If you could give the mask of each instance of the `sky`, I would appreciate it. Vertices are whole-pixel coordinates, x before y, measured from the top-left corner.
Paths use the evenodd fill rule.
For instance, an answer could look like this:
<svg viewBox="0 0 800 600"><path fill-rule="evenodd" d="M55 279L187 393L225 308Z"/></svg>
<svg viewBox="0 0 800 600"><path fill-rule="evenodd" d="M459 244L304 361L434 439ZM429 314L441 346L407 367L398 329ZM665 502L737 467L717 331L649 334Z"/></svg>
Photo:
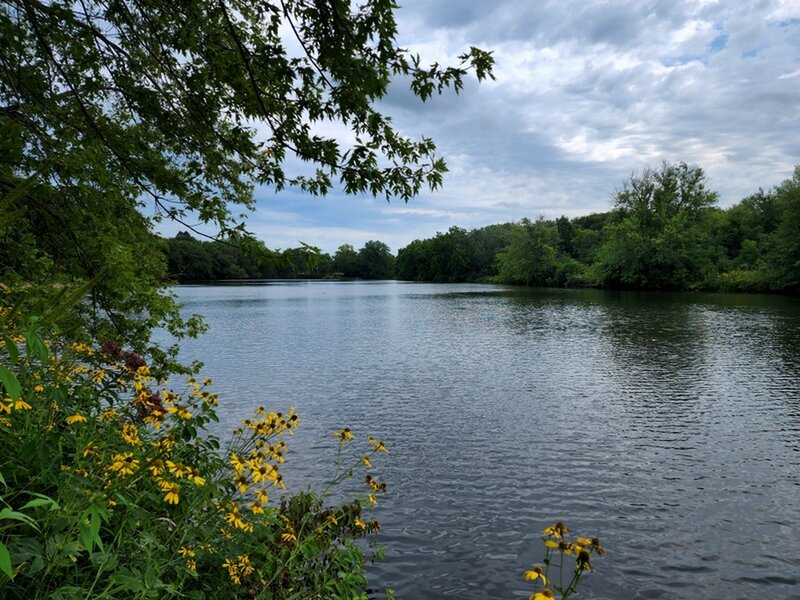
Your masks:
<svg viewBox="0 0 800 600"><path fill-rule="evenodd" d="M593 1L559 0L400 0L398 45L421 55L424 63L457 64L457 56L473 45L494 52L496 81L477 83L470 77L459 96L451 92L422 103L408 90L407 81L394 82L380 105L402 134L415 138L431 136L449 167L442 190L424 192L407 202L369 196L347 196L336 190L321 199L293 191L256 190L257 210L248 216L248 228L273 248L295 247L302 241L332 253L345 242L359 248L368 240L381 240L395 252L415 239L430 237L455 225L468 229L525 218L577 216L611 209L615 190L631 175L666 162L684 161L704 169L709 189L718 191L720 207L730 206L761 188L768 189L790 177L800 158L800 0Z"/></svg>

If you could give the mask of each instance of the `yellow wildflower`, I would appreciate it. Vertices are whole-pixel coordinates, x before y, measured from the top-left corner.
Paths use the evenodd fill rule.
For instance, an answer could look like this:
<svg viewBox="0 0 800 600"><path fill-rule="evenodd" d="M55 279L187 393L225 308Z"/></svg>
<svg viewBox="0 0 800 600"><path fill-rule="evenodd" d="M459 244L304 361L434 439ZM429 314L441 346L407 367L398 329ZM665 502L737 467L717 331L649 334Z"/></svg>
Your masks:
<svg viewBox="0 0 800 600"><path fill-rule="evenodd" d="M237 473L241 473L246 469L247 463L235 453L232 453L229 460L234 469Z"/></svg>
<svg viewBox="0 0 800 600"><path fill-rule="evenodd" d="M148 467L154 477L156 477L160 475L164 472L165 468L164 462L160 459L157 459L152 462L152 464Z"/></svg>
<svg viewBox="0 0 800 600"><path fill-rule="evenodd" d="M581 571L594 571L590 563L590 552L584 549L577 552L576 561L576 570Z"/></svg>
<svg viewBox="0 0 800 600"><path fill-rule="evenodd" d="M355 437L349 428L343 428L343 429L333 432L333 436L340 440L340 444L343 444L349 441L354 439Z"/></svg>
<svg viewBox="0 0 800 600"><path fill-rule="evenodd" d="M139 437L138 428L134 425L130 423L124 423L123 426L121 436L124 441L129 444L135 446L141 445L143 443Z"/></svg>
<svg viewBox="0 0 800 600"><path fill-rule="evenodd" d="M181 463L176 463L170 460L166 460L166 465L169 472L179 479L184 476L184 467Z"/></svg>
<svg viewBox="0 0 800 600"><path fill-rule="evenodd" d="M38 384L34 386L34 390L35 392L40 393L44 391L44 387L41 385Z"/></svg>
<svg viewBox="0 0 800 600"><path fill-rule="evenodd" d="M100 413L99 418L100 421L103 422L114 420L119 418L119 413L111 408L107 408Z"/></svg>
<svg viewBox="0 0 800 600"><path fill-rule="evenodd" d="M187 468L186 472L187 476L195 485L199 486L203 486L206 482L205 478L202 477L200 471L195 468Z"/></svg>
<svg viewBox="0 0 800 600"><path fill-rule="evenodd" d="M534 581L541 580L544 585L547 585L547 579L543 573L542 566L536 565L530 570L524 572L524 577L525 581Z"/></svg>
<svg viewBox="0 0 800 600"><path fill-rule="evenodd" d="M238 556L238 565L244 577L253 573L255 569L253 568L250 560L248 555L244 554Z"/></svg>
<svg viewBox="0 0 800 600"><path fill-rule="evenodd" d="M66 418L66 422L71 425L76 423L83 422L87 422L87 418L84 416L80 414L74 414ZM2 404L1 402L0 405Z"/></svg>
<svg viewBox="0 0 800 600"><path fill-rule="evenodd" d="M553 592L549 589L544 589L543 591L534 593L529 596L529 600L550 600L554 598Z"/></svg>
<svg viewBox="0 0 800 600"><path fill-rule="evenodd" d="M180 487L175 483L163 482L162 487L162 491L165 491L164 501L169 504L177 505L180 499L179 495Z"/></svg>
<svg viewBox="0 0 800 600"><path fill-rule="evenodd" d="M182 546L178 549L178 553L183 557L195 557L196 553L191 546Z"/></svg>
<svg viewBox="0 0 800 600"><path fill-rule="evenodd" d="M244 521L243 521L241 513L237 505L232 503L229 511L224 517L226 522L235 527L243 530L249 532L253 530L253 525Z"/></svg>
<svg viewBox="0 0 800 600"><path fill-rule="evenodd" d="M9 402L8 404L4 403L5 402L0 401L0 413L4 412L8 414L10 414L13 407L12 403Z"/></svg>
<svg viewBox="0 0 800 600"><path fill-rule="evenodd" d="M292 531L287 531L281 534L281 538L284 542L291 543L296 543L297 539L296 534Z"/></svg>
<svg viewBox="0 0 800 600"><path fill-rule="evenodd" d="M133 457L133 454L129 453L120 453L114 455L112 459L112 464L110 468L112 471L117 472L120 476L131 475L139 468L139 460Z"/></svg>
<svg viewBox="0 0 800 600"><path fill-rule="evenodd" d="M14 409L17 410L29 410L33 407L29 404L20 397L15 401L14 405Z"/></svg>
<svg viewBox="0 0 800 600"><path fill-rule="evenodd" d="M234 479L234 483L242 495L246 493L250 490L250 483L245 475L240 475Z"/></svg>
<svg viewBox="0 0 800 600"><path fill-rule="evenodd" d="M96 456L97 454L98 447L95 443L90 443L83 449L82 456L85 458L91 456Z"/></svg>
<svg viewBox="0 0 800 600"><path fill-rule="evenodd" d="M237 563L228 559L223 562L222 566L228 570L229 577L234 584L239 585L241 581L239 571L239 567Z"/></svg>
<svg viewBox="0 0 800 600"><path fill-rule="evenodd" d="M559 521L553 525L545 528L542 534L551 536L557 539L562 539L565 533L568 533L570 530L565 526L563 522Z"/></svg>
<svg viewBox="0 0 800 600"><path fill-rule="evenodd" d="M364 464L367 468L371 468L372 466L369 456L364 456L361 460L362 464Z"/></svg>
<svg viewBox="0 0 800 600"><path fill-rule="evenodd" d="M192 559L188 559L185 564L186 568L194 572L196 572L196 561Z"/></svg>
<svg viewBox="0 0 800 600"><path fill-rule="evenodd" d="M354 522L354 523L357 528L362 529L366 528L366 524L359 518L356 518Z"/></svg>
<svg viewBox="0 0 800 600"><path fill-rule="evenodd" d="M276 478L275 468L271 465L267 463L263 463L255 469L251 470L251 478L255 484L268 480L275 480Z"/></svg>

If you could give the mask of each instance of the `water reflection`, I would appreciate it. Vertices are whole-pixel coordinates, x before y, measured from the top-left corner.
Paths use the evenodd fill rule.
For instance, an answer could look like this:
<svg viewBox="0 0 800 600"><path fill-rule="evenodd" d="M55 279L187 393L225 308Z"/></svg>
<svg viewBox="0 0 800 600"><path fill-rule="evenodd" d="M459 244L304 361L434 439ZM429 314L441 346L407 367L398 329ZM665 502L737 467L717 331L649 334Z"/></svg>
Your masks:
<svg viewBox="0 0 800 600"><path fill-rule="evenodd" d="M662 598L797 597L800 543L793 530L800 516L798 500L800 317L797 301L785 298L611 293L592 290L529 290L484 286L416 284L294 283L287 285L179 288L188 309L205 314L212 329L204 339L185 348L188 356L204 360L224 400L224 427L232 427L247 410L259 405L296 406L304 421L290 452L288 477L298 486L321 480L331 457L331 430L344 425L385 438L392 452L378 469L391 486L391 496L377 509L391 560L370 569L374 584L394 587L403 598L527 598L521 570L541 556L537 531L557 517L602 536L611 551L587 583L586 598Z"/></svg>

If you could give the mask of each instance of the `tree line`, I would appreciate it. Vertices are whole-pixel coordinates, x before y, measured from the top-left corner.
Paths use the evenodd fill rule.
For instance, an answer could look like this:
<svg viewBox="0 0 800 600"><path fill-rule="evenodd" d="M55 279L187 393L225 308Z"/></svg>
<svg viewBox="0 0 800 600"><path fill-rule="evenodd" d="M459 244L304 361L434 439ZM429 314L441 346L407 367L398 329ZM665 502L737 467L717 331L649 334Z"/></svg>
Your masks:
<svg viewBox="0 0 800 600"><path fill-rule="evenodd" d="M290 261L262 260L236 247L216 242L201 242L184 233L165 241L170 273L177 281L249 278L336 277L447 282L485 282L542 286L597 287L640 289L800 292L800 166L796 167L793 176L769 191L760 190L725 210L716 206L718 194L708 189L703 169L683 163L664 164L629 178L616 193L612 210L573 218L529 219L468 230L455 226L431 238L412 241L394 257L386 244L370 240L358 251L350 244L341 245L333 255L316 253L310 262L307 255L295 256Z"/></svg>
<svg viewBox="0 0 800 600"><path fill-rule="evenodd" d="M333 255L319 252L310 247L278 252L268 250L262 243L246 246L227 240L199 240L183 230L172 238L162 240L161 246L167 262L169 278L179 282L249 279L342 278L377 279L392 279L395 275L395 258L388 246L380 241L367 241L359 251L349 244L342 244Z"/></svg>
<svg viewBox="0 0 800 600"><path fill-rule="evenodd" d="M455 227L430 239L416 240L398 252L397 275L404 280L461 282L476 281L543 286L586 286L636 289L769 291L800 292L800 167L796 168L792 177L769 191L760 190L727 209L716 207L717 193L707 189L703 169L682 164L663 164L657 169L649 169L630 178L616 193L612 211L573 218L528 220L467 231Z"/></svg>

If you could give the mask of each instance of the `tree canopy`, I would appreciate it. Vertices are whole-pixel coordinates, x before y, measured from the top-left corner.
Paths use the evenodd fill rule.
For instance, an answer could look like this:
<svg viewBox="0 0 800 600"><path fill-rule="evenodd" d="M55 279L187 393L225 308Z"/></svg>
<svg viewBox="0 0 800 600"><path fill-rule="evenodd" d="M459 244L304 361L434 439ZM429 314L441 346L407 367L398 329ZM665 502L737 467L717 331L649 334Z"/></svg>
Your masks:
<svg viewBox="0 0 800 600"><path fill-rule="evenodd" d="M397 46L393 0L365 0L361 5L341 0L204 0L186 3L145 0L3 0L0 7L0 192L15 223L3 231L2 268L31 284L36 280L89 281L106 272L94 289L88 317L94 315L95 335L119 334L141 347L151 326L171 321L174 332L184 329L173 303L157 289L167 269L150 229L161 218L212 225L222 238L246 246L248 237L239 211L253 208L253 187L260 184L279 190L291 186L312 194L324 194L336 184L349 193L366 193L407 200L425 186L438 188L446 167L430 138L411 139L396 132L390 118L375 107L395 75L408 78L413 93L423 100L449 87L458 91L470 69L481 79L491 76L492 56L476 48L467 49L456 66L423 65L420 58ZM349 146L319 131L332 121L347 126L356 140Z"/></svg>

